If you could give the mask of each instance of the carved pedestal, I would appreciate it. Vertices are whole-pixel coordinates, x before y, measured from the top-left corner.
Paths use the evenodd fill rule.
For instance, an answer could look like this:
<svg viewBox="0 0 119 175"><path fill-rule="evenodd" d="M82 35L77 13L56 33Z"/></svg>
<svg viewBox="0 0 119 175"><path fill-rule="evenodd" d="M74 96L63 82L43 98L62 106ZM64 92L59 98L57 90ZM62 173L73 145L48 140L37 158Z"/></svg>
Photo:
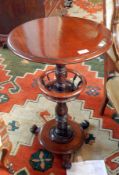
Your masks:
<svg viewBox="0 0 119 175"><path fill-rule="evenodd" d="M45 125L42 129L39 135L39 140L44 147L48 150L54 153L58 154L62 154L63 158L63 164L62 162L63 167L68 168L70 168L71 160L70 162L71 153L82 145L84 141L84 136L83 129L80 125L73 121L68 119L68 110L66 102L73 100L79 95L81 91L85 88L86 82L83 76L76 72L72 70L66 69L67 68L63 65L56 65L56 69L44 73L39 79L38 84L39 82L39 87L45 96L52 101L56 101L55 115L55 119L48 122ZM50 78L52 73L54 78L54 79ZM69 76L69 75L69 73L72 78L71 80Z"/></svg>

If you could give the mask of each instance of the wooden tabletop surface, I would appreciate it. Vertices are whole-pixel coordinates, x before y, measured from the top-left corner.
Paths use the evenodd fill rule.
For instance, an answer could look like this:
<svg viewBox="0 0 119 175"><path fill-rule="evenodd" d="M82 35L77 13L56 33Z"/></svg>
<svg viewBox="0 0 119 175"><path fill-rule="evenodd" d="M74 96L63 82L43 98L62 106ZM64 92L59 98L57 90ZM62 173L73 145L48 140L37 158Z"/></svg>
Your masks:
<svg viewBox="0 0 119 175"><path fill-rule="evenodd" d="M110 31L101 24L88 20L80 18L74 17L60 17L51 17L36 19L21 25L17 27L9 34L8 41L8 46L16 55L34 62L46 63L55 64L67 64L80 62L88 60L98 56L102 54L108 50L112 43L112 39Z"/></svg>

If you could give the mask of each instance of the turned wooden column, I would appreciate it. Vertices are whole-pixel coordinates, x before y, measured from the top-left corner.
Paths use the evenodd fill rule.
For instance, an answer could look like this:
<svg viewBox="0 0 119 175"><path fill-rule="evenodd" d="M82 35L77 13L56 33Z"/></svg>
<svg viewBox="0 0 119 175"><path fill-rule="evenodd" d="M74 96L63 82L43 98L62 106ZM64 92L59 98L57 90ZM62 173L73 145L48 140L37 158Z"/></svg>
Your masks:
<svg viewBox="0 0 119 175"><path fill-rule="evenodd" d="M72 138L73 136L73 132L71 128L68 124L67 122L68 112L68 108L66 102L60 101L61 102L57 102L57 104L55 108L56 127L53 127L50 132L50 136L52 140L60 143L65 143L69 142ZM56 77L55 90L59 92L63 92L67 91L67 87L68 88L66 83L67 71L65 65L56 65L56 69L55 74Z"/></svg>
<svg viewBox="0 0 119 175"><path fill-rule="evenodd" d="M61 91L65 91L66 87L66 83L67 71L65 65L56 65L55 75L56 77L56 90L60 92Z"/></svg>

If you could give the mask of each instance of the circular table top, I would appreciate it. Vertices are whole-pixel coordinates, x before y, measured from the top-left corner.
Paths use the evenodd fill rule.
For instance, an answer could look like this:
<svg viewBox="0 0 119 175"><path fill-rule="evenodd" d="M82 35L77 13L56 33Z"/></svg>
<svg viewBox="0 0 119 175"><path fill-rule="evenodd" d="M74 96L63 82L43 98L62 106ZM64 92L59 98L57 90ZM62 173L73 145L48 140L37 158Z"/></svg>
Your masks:
<svg viewBox="0 0 119 175"><path fill-rule="evenodd" d="M28 60L35 62L55 64L65 64L76 63L91 59L100 55L107 51L112 43L112 39L110 31L104 27L104 25L88 20L80 18L74 17L60 17L50 17L37 19L23 24L17 27L9 34L8 39L8 47L17 55Z"/></svg>

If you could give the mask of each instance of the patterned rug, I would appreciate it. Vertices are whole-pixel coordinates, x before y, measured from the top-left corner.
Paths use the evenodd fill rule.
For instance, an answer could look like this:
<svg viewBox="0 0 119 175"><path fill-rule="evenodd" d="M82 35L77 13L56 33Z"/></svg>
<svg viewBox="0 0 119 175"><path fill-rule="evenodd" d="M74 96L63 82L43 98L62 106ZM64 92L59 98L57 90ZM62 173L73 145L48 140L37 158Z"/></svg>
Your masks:
<svg viewBox="0 0 119 175"><path fill-rule="evenodd" d="M43 148L40 144L37 137L30 132L30 129L33 124L37 124L39 127L43 126L46 122L54 117L54 112L55 103L48 100L42 96L39 89L37 85L37 79L41 73L45 70L52 68L51 66L40 64L31 63L27 61L21 59L17 57L8 50L6 49L0 49L0 54L0 114L4 119L7 123L9 135L13 145L12 151L10 157L10 161L14 163L15 175L66 175L66 171L61 168L61 160L60 156L54 155ZM88 120L90 122L89 133L93 134L96 139L94 144L84 144L81 149L74 153L74 157L75 159L80 155L83 160L95 160L101 159L105 160L106 165L107 169L109 175L117 175L119 172L119 149L118 145L119 141L119 126L113 119L112 121L111 115L114 111L108 108L107 107L104 116L99 116L99 109L101 105L103 98L103 57L101 57L82 64L70 65L69 67L74 69L78 71L85 76L87 81L87 85L85 90L76 101L68 102L69 114L73 119L79 123L84 120ZM68 15L69 15L87 18L101 22L102 20L102 4L101 0L76 0L73 5L71 9L69 9ZM0 175L4 175L1 168L0 170Z"/></svg>
<svg viewBox="0 0 119 175"><path fill-rule="evenodd" d="M103 16L102 10L103 6L102 0L73 0L74 3L73 4L72 8L69 9L69 15L78 17L87 18L98 22L102 22Z"/></svg>

